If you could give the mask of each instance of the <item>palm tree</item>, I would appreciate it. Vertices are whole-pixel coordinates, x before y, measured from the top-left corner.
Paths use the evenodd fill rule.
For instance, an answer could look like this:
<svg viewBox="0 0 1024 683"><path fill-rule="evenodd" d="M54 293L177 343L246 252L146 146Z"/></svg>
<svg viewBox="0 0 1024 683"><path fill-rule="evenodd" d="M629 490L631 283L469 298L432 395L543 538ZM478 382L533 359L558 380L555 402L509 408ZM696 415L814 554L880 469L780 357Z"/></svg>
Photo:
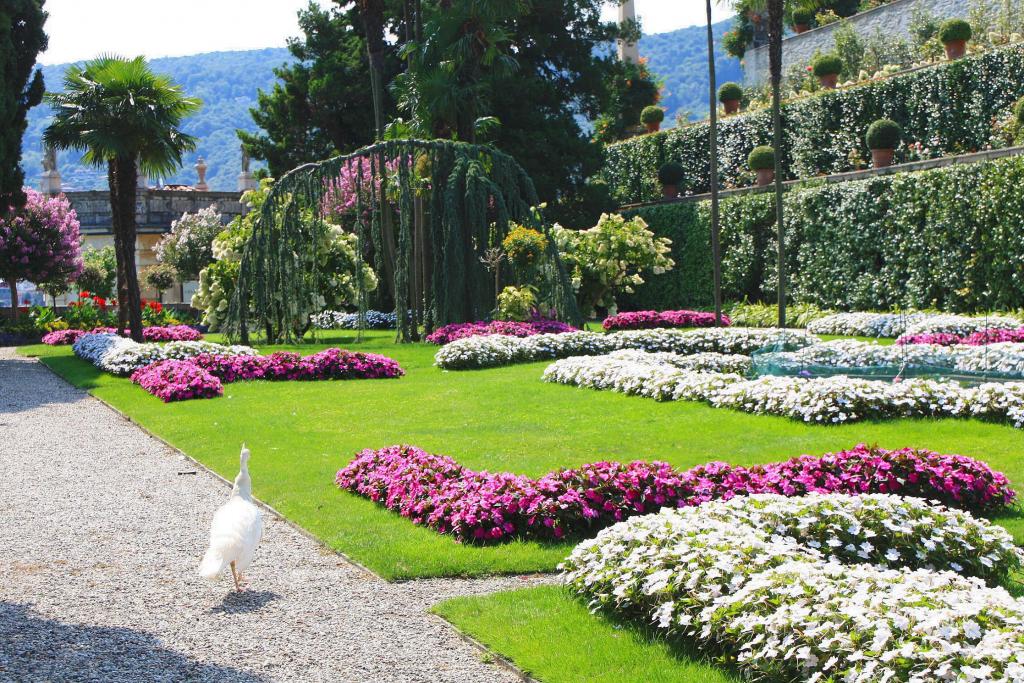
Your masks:
<svg viewBox="0 0 1024 683"><path fill-rule="evenodd" d="M135 203L139 169L151 177L170 175L180 167L183 154L195 149L196 139L180 131L182 120L199 109L200 100L184 96L180 88L168 78L152 72L144 58L126 59L113 56L103 56L79 66L72 66L64 73L64 92L47 94L47 100L55 110L54 119L43 135L45 142L57 149L83 151L83 161L96 166L107 165L118 276L119 326L122 333L127 322L134 340L142 342L141 298L135 260L136 228Z"/></svg>
<svg viewBox="0 0 1024 683"><path fill-rule="evenodd" d="M717 122L716 79L713 30L712 23L712 0L706 0L709 83L709 106L710 120L709 133L711 212L711 238L713 257L713 292L717 327L722 325L722 319L720 244L720 229L718 179Z"/></svg>

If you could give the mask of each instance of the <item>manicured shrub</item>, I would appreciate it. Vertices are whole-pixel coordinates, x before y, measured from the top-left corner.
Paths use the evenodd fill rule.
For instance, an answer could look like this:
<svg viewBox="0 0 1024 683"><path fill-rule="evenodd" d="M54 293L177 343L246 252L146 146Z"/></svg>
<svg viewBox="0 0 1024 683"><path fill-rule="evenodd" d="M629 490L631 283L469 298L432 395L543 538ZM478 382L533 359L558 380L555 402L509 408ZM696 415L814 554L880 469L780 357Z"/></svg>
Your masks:
<svg viewBox="0 0 1024 683"><path fill-rule="evenodd" d="M665 116L665 110L662 108L655 105L651 105L644 108L641 112L640 119L642 123L646 124L659 123L663 121Z"/></svg>
<svg viewBox="0 0 1024 683"><path fill-rule="evenodd" d="M1018 124L1024 125L1024 97L1016 102L1013 109L1015 119Z"/></svg>
<svg viewBox="0 0 1024 683"><path fill-rule="evenodd" d="M879 119L869 126L866 133L866 142L869 149L874 150L880 150L895 149L901 143L902 130L897 123L889 119Z"/></svg>
<svg viewBox="0 0 1024 683"><path fill-rule="evenodd" d="M744 92L741 86L734 82L726 82L718 89L718 98L719 102L723 102L731 100L742 100Z"/></svg>
<svg viewBox="0 0 1024 683"><path fill-rule="evenodd" d="M813 22L815 14L811 9L799 7L792 10L792 25L805 25L810 26Z"/></svg>
<svg viewBox="0 0 1024 683"><path fill-rule="evenodd" d="M660 167L658 171L658 181L663 185L678 186L685 177L685 170L682 165L675 162L668 162Z"/></svg>
<svg viewBox="0 0 1024 683"><path fill-rule="evenodd" d="M821 77L841 74L843 67L843 63L841 58L837 55L829 53L817 56L812 62L811 66L813 73L816 77Z"/></svg>
<svg viewBox="0 0 1024 683"><path fill-rule="evenodd" d="M1005 476L970 458L907 448L891 451L860 445L853 449L820 457L804 456L781 462L745 467L713 462L686 470L676 470L665 462L599 462L552 472L536 480L515 474L480 472L467 469L448 456L434 455L410 445L363 451L335 475L338 487L368 498L440 533L450 533L461 541L492 542L514 537L555 538L580 535L630 517L668 507L684 507L751 494L805 495L813 493L838 493L853 495L889 492L935 500L967 510L994 511L1008 507L1016 497Z"/></svg>
<svg viewBox="0 0 1024 683"><path fill-rule="evenodd" d="M972 36L972 29L970 24L966 21L962 19L949 19L940 26L938 34L940 41L944 44L956 41L969 41Z"/></svg>
<svg viewBox="0 0 1024 683"><path fill-rule="evenodd" d="M771 146L761 145L753 149L748 156L748 165L750 169L754 171L761 170L773 170L775 167L775 155L774 150Z"/></svg>

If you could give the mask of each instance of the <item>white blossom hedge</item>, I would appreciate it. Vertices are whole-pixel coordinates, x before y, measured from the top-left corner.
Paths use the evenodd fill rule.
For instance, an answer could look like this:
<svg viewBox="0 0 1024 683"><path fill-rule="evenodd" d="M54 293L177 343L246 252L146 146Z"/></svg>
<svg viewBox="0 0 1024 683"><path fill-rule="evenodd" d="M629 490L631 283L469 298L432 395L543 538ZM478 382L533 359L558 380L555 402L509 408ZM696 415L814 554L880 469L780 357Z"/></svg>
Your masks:
<svg viewBox="0 0 1024 683"><path fill-rule="evenodd" d="M1021 555L1008 532L973 516L919 500L879 494L856 496L817 493L797 499L768 494L710 502L694 508L669 509L616 524L579 545L561 566L568 589L589 601L591 608L649 624L670 638L696 640L753 679L775 681L861 682L1024 681L1024 603L996 585L1021 565Z"/></svg>
<svg viewBox="0 0 1024 683"><path fill-rule="evenodd" d="M871 419L886 419L902 417L972 417L1011 424L1018 428L1024 426L1024 382L994 382L966 388L954 382L914 379L893 382L853 378L842 375L830 377L765 376L747 380L738 373L691 369L668 363L664 354L631 353L561 359L548 366L543 373L543 381L601 390L608 390L660 400L704 401L715 407L729 408L755 414L779 415L817 424L836 424Z"/></svg>
<svg viewBox="0 0 1024 683"><path fill-rule="evenodd" d="M72 346L75 355L91 363L102 370L115 375L126 376L140 368L164 360L182 360L206 353L221 356L253 356L258 355L257 351L249 347L237 345L229 346L203 341L178 341L166 343L138 343L130 339L111 334L85 334Z"/></svg>
<svg viewBox="0 0 1024 683"><path fill-rule="evenodd" d="M796 372L805 367L815 366L834 368L866 370L888 368L895 371L916 370L940 375L944 370L954 374L973 375L1001 375L1008 379L1024 379L1024 343L1004 342L981 346L959 344L948 346L928 344L884 345L853 340L833 340L794 351L760 354L755 365L759 367L771 366L790 372Z"/></svg>
<svg viewBox="0 0 1024 683"><path fill-rule="evenodd" d="M1020 319L1004 315L970 316L934 313L883 313L851 312L828 315L807 324L807 331L815 334L896 338L895 337L945 333L965 336L977 331L988 329L1008 329L1020 327Z"/></svg>
<svg viewBox="0 0 1024 683"><path fill-rule="evenodd" d="M658 329L625 331L612 333L578 332L555 334L544 334L521 338L498 336L482 336L460 339L443 346L435 356L435 363L438 367L449 370L482 368L566 357L605 354L619 350L629 349L690 355L698 353L749 354L759 350L792 350L819 343L819 338L800 330L787 330L747 328L706 328L693 330Z"/></svg>

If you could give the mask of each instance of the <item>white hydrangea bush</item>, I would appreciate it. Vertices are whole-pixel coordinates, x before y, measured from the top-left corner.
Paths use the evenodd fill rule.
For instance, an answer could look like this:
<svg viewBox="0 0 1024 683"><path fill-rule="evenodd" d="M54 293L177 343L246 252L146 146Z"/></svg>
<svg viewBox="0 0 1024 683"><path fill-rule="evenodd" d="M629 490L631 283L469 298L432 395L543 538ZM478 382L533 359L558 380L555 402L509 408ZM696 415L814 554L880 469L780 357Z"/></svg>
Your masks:
<svg viewBox="0 0 1024 683"><path fill-rule="evenodd" d="M454 341L442 347L435 356L435 364L443 369L473 369L567 357L606 354L619 350L635 350L690 355L701 353L739 354L746 355L765 349L781 351L801 348L821 342L817 337L801 330L777 330L758 328L703 328L692 330L656 329L601 333L583 331L559 334L542 334L522 338L506 337L497 335L470 337Z"/></svg>
<svg viewBox="0 0 1024 683"><path fill-rule="evenodd" d="M107 333L85 334L73 345L74 354L108 373L125 376L140 368L160 361L173 359L182 360L206 353L227 356L258 355L257 351L247 346L236 345L228 346L205 341L176 341L165 343L137 343L130 339Z"/></svg>
<svg viewBox="0 0 1024 683"><path fill-rule="evenodd" d="M771 495L747 496L633 518L601 531L596 538L581 543L560 567L569 590L588 600L591 607L637 618L671 637L694 639L717 651L754 679L823 681L907 682L1024 680L1024 604L1002 588L986 585L1020 567L1021 556L1007 531L971 516L919 500L885 495L846 496L816 494L793 498Z"/></svg>
<svg viewBox="0 0 1024 683"><path fill-rule="evenodd" d="M716 407L729 408L755 414L779 415L817 424L837 424L863 420L903 417L975 417L1024 427L1024 382L988 383L968 388L957 383L916 378L894 382L849 377L844 375L816 378L770 375L748 380L734 372L683 369L681 355L676 365L666 362L666 354L622 353L600 356L578 356L559 360L546 367L542 377L544 381L600 390L608 390L660 400L686 400L705 401Z"/></svg>

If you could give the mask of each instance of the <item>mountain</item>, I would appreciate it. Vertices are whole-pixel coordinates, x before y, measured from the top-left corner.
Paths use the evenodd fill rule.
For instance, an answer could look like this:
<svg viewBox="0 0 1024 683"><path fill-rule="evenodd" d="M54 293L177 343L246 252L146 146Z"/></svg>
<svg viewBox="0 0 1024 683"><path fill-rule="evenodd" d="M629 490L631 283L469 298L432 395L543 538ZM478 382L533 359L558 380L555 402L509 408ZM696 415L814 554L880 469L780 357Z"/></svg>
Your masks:
<svg viewBox="0 0 1024 683"><path fill-rule="evenodd" d="M184 166L176 176L163 179L165 183L194 184L198 179L193 166L201 155L208 165L207 181L213 190L235 191L241 164L239 142L235 134L235 129L256 130L248 109L256 105L257 89L270 89L275 81L272 69L293 59L286 48L269 48L260 50L219 52L179 57L153 59L149 62L155 72L168 75L181 86L186 94L200 98L204 104L199 112L185 121L183 130L199 139L197 151L186 156ZM41 171L42 135L51 115L46 103L30 110L27 130L23 143L23 164L27 184L37 187ZM79 154L66 152L59 155L59 164L65 190L106 189L106 170L81 165ZM47 91L61 90L63 74L68 64L42 66Z"/></svg>
<svg viewBox="0 0 1024 683"><path fill-rule="evenodd" d="M664 81L660 105L667 108L665 125L674 125L676 113L689 112L691 118L702 118L708 114L708 71L706 25L700 25L663 33L644 35L639 42L640 55L647 58L650 69ZM742 73L739 60L724 53L721 48L721 37L731 27L733 20L727 19L713 25L716 48L716 80L719 85L728 81L742 82Z"/></svg>
<svg viewBox="0 0 1024 683"><path fill-rule="evenodd" d="M257 89L269 90L275 82L273 68L293 59L285 47L258 50L219 52L150 60L154 71L168 75L183 87L186 94L200 98L204 104L199 112L185 121L184 130L200 139L197 151L186 157L184 166L177 175L163 179L165 183L194 184L197 179L193 166L200 155L208 164L207 181L213 190L234 191L240 169L240 151L235 129L256 130L248 111L256 104ZM650 67L664 82L662 105L667 108L666 125L671 125L677 112L688 112L697 118L707 115L707 81L706 30L702 25L669 32L642 36L639 47L641 55L648 58ZM42 134L50 118L49 108L44 104L31 110L23 146L23 166L28 184L37 187L41 171ZM61 153L58 160L66 190L106 189L106 171L81 165L79 154ZM719 83L742 79L739 62L719 51L716 56ZM43 66L47 90L59 91L67 64ZM731 19L714 25L716 44L731 24Z"/></svg>

